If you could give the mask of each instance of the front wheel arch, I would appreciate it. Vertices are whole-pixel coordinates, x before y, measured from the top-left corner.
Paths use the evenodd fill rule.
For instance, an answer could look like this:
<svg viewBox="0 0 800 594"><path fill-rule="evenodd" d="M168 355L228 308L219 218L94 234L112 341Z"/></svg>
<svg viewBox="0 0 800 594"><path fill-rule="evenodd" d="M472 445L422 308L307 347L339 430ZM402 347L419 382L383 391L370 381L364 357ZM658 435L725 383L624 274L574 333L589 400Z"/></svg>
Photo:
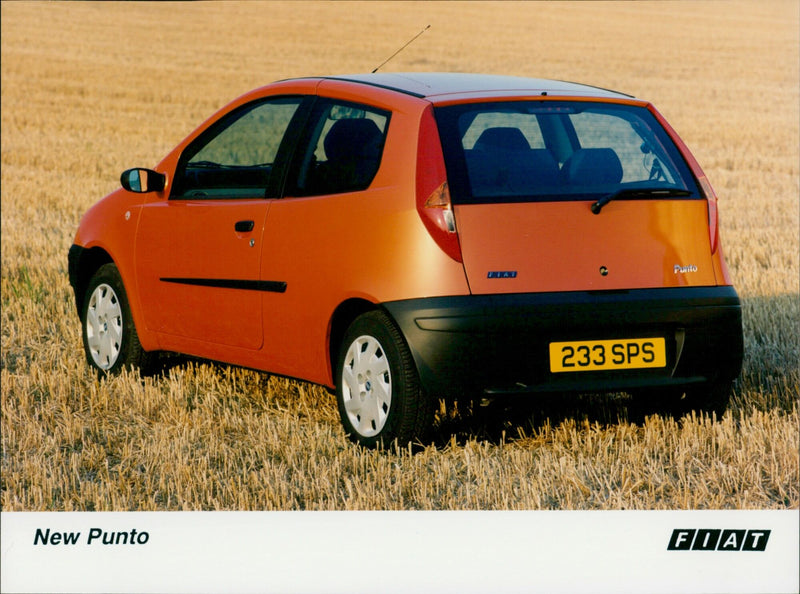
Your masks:
<svg viewBox="0 0 800 594"><path fill-rule="evenodd" d="M117 266L112 262L100 265L88 280L81 304L80 315L82 340L87 361L100 375L114 374L126 367L138 369L144 375L154 373L157 354L145 350L141 344L131 310L127 291Z"/></svg>
<svg viewBox="0 0 800 594"><path fill-rule="evenodd" d="M81 316L83 311L84 301L89 283L93 277L103 265L114 263L113 259L107 251L99 247L95 247L86 249L74 244L70 254L70 279L73 284L76 308L79 316Z"/></svg>

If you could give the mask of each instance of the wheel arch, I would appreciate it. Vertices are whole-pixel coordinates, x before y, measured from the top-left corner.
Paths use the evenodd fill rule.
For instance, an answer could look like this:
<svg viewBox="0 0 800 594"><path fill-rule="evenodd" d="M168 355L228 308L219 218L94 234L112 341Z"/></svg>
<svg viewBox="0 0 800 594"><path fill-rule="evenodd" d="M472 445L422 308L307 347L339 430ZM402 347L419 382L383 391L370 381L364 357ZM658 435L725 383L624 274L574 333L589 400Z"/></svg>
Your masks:
<svg viewBox="0 0 800 594"><path fill-rule="evenodd" d="M156 336L147 330L142 322L143 318L133 281L129 281L125 268L102 246L85 247L74 243L69 250L68 264L69 280L73 289L78 317L81 318L85 302L86 292L92 278L103 265L114 264L122 277L128 303L136 326L139 339L143 347L148 351L161 350Z"/></svg>
<svg viewBox="0 0 800 594"><path fill-rule="evenodd" d="M372 302L362 298L351 298L341 303L334 311L331 317L328 337L328 355L330 387L336 388L336 375L335 370L342 342L348 328L358 316L370 311L381 310L391 317L389 313L378 304Z"/></svg>
<svg viewBox="0 0 800 594"><path fill-rule="evenodd" d="M100 247L84 248L73 244L69 254L69 270L70 282L73 288L78 315L80 316L83 308L86 290L91 279L100 267L109 263L114 263L113 259L107 251Z"/></svg>
<svg viewBox="0 0 800 594"><path fill-rule="evenodd" d="M350 379L341 382L333 381L339 413L345 432L351 440L365 447L373 447L394 442L407 443L423 440L433 422L435 409L420 380L417 364L402 330L392 315L382 305L360 300L350 300L339 307L331 343L331 356L336 370L347 367ZM365 358L355 355L350 351L356 344L363 354L365 348L371 351L369 357ZM344 358L340 359L339 350L348 349Z"/></svg>

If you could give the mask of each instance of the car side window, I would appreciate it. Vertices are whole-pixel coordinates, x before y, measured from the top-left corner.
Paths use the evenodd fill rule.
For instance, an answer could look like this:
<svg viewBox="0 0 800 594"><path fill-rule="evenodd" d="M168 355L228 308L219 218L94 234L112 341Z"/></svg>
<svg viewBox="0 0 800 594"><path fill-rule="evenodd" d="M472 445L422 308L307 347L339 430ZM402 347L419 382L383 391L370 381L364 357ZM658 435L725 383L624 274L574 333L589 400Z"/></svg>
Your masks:
<svg viewBox="0 0 800 594"><path fill-rule="evenodd" d="M176 171L171 199L265 198L274 176L280 174L276 163L281 145L302 101L302 97L281 97L253 103L237 110L225 117L188 147L182 156Z"/></svg>
<svg viewBox="0 0 800 594"><path fill-rule="evenodd" d="M297 158L290 174L287 196L305 196L331 194L364 190L370 185L380 165L389 119L388 112L365 106L322 99L316 105L305 135L300 145Z"/></svg>

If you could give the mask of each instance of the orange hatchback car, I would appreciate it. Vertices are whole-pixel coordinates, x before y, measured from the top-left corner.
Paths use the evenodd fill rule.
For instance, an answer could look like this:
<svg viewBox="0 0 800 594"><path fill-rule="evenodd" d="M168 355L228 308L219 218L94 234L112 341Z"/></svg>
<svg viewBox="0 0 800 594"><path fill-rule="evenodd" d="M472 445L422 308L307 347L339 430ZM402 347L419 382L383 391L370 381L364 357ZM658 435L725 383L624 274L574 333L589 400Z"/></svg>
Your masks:
<svg viewBox="0 0 800 594"><path fill-rule="evenodd" d="M106 374L130 365L150 370L160 352L176 352L307 380L335 389L344 430L361 445L422 439L439 398L520 394L625 391L673 406L723 414L743 357L741 307L723 258L718 229L717 199L701 168L672 128L651 104L620 93L570 83L493 75L398 73L306 78L277 82L239 97L196 129L153 169L134 168L122 173L121 187L86 212L69 253L69 269L89 364Z"/></svg>

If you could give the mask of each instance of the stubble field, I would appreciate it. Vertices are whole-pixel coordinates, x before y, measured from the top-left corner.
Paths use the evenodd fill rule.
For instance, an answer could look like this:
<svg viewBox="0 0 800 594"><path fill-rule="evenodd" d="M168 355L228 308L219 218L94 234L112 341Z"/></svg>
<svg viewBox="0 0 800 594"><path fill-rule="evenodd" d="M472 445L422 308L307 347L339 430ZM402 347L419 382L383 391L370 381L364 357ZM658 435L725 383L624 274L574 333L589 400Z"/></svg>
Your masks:
<svg viewBox="0 0 800 594"><path fill-rule="evenodd" d="M2 510L81 510L620 509L797 508L800 503L798 463L798 395L800 391L799 209L800 11L796 2L497 3L2 3L2 186L2 452L0 490ZM572 80L612 88L652 100L691 147L720 196L722 242L743 303L746 358L730 411L723 419L650 417L633 423L625 395L543 399L507 410L442 410L431 442L413 451L375 452L351 446L340 429L334 397L319 387L247 370L199 362L176 365L160 377L143 379L131 373L99 382L86 367L66 267L66 254L83 211L117 185L120 171L131 166L151 166L214 110L251 88L290 76L370 71L429 23L432 28L383 69L387 71L476 71Z"/></svg>

